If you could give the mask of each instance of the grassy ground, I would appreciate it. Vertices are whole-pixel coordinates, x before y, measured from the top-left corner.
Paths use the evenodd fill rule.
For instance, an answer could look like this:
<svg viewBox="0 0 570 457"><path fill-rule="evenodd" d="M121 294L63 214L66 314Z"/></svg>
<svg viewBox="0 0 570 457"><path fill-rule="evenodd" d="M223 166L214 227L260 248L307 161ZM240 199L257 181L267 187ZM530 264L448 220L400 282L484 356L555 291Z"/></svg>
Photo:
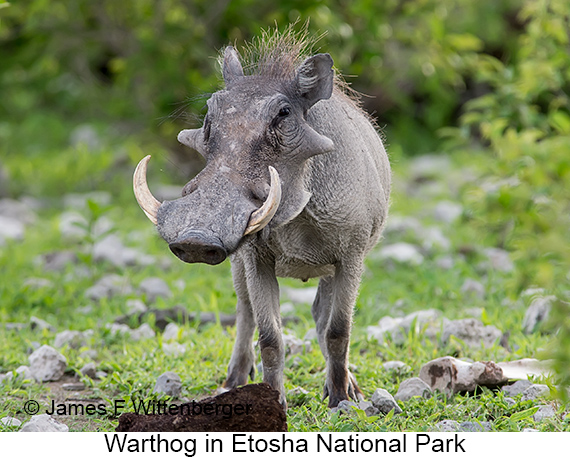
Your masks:
<svg viewBox="0 0 570 457"><path fill-rule="evenodd" d="M164 309L181 303L190 311L234 312L235 300L228 263L218 266L186 265L174 259L137 206L131 192L129 175L135 163L148 152L154 153L151 185L170 181L165 152L154 146L144 150L132 140L125 139L90 150L82 145L49 151L29 151L25 157L10 153L3 161L11 176L11 188L19 195L32 195L42 202L36 222L27 227L23 241L8 240L0 249L0 322L28 323L32 315L48 321L57 331L31 329L28 325L13 331L0 326L0 372L6 372L26 364L34 343L53 345L55 334L64 330L94 330L83 348L64 346L61 350L69 362L65 380L45 384L16 380L0 383L0 417L11 416L27 421L22 405L30 398L39 401L42 406L67 400L87 400L110 406L117 400L134 396L150 400L157 376L168 370L179 374L183 383L182 396L191 399L213 394L224 379L236 329L214 324L199 327L193 324L183 325L177 341L188 349L184 355L164 355L162 335L135 342L127 336L115 335L104 326L127 312L126 299L147 297L137 292L137 286L146 277L160 277L169 284L173 297L159 300L153 305ZM482 166L488 159L484 152L453 156L447 169L428 176L411 173L413 163L395 152L393 156L394 184L391 215L416 217L424 226L437 226L450 242L450 249L438 248L424 250L424 263L416 265L381 260L376 251L369 257L354 317L350 359L360 385L368 399L378 386L395 395L401 380L418 375L421 365L444 354L472 359L500 361L542 356L555 342L551 333L522 334L522 320L529 301L520 296L521 288L534 285L521 283L518 272L525 259L516 259L515 270L507 273L480 267L485 258L481 251L493 241L469 216L472 189L488 168ZM307 393L289 394L288 422L290 431L420 431L432 429L437 422L447 419L479 422L488 420L495 431L515 431L531 428L544 431L570 430L563 408L551 398L509 404L502 393L484 389L475 395L448 398L439 393L428 399L414 399L401 405L402 414L367 418L362 412L349 415L331 414L320 397L325 377L323 358L314 340L310 351L286 359L285 386L288 391L301 386ZM389 340L380 343L367 337L366 328L386 315L401 316L426 307L438 309L449 319L469 317L476 311L482 321L510 334L507 349L501 346L470 348L456 340L445 346L425 338L422 331L409 333L401 346ZM119 267L92 259L91 250L98 237L90 231L101 216L110 220L114 231L126 245L162 260L147 266ZM62 195L94 189L105 190L112 196L109 205L90 204L78 211L87 219L87 236L72 238L62 236L59 225L64 206ZM133 292L92 302L83 293L99 279L112 272L123 277L133 286ZM104 416L58 416L73 431L90 430L111 431L118 420L111 414ZM80 368L92 360L108 375L102 382L83 379L88 389L80 392L63 391L60 385L73 379ZM37 259L39 255L68 249L78 254L78 263L67 265L63 271L46 271ZM463 215L453 223L438 222L433 216L433 207L440 200L451 200L463 204ZM313 325L308 303L295 308L296 322L287 325L286 331L302 338ZM531 416L540 404L553 404L557 411L556 417L536 423ZM391 231L379 246L399 241L423 244L415 234ZM483 297L461 293L461 288L467 278L481 282L486 290ZM397 374L383 369L382 363L391 360L404 361L411 369ZM448 270L437 266L442 257L450 257L455 265ZM26 282L30 277L50 280L42 288ZM281 284L297 288L317 285L285 280ZM554 379L540 380L554 386Z"/></svg>

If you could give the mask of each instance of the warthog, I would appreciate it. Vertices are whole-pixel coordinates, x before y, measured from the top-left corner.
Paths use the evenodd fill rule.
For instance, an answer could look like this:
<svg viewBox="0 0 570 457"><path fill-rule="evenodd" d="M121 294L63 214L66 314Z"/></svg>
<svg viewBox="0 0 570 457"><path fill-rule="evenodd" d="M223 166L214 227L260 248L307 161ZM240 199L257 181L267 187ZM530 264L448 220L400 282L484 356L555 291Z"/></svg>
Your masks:
<svg viewBox="0 0 570 457"><path fill-rule="evenodd" d="M181 131L177 140L206 157L206 167L182 189L182 198L160 203L151 194L145 181L149 155L140 162L134 176L134 189L137 200L173 253L186 263L201 262L215 265L230 257L233 280L237 296L237 335L224 387L231 388L247 383L248 375L253 381L255 361L253 335L257 324L264 381L280 391L282 403L286 406L283 380L284 356L277 277L320 278L312 312L327 370L323 398L329 397L329 407L335 407L341 400L362 398L362 393L348 367L349 344L352 316L366 253L376 244L386 220L389 203L390 167L380 136L369 118L335 75L331 56L324 53L302 57L303 44L289 34L267 37L253 53L258 59L243 69L240 56L231 45L223 52L222 70L225 88L213 94L208 101L208 111L201 128Z"/></svg>

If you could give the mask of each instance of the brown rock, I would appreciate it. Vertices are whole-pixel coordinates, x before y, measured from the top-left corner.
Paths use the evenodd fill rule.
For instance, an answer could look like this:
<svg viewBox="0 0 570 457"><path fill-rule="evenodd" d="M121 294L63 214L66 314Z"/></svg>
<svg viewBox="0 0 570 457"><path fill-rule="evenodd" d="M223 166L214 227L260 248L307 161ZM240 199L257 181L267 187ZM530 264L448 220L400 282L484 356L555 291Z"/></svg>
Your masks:
<svg viewBox="0 0 570 457"><path fill-rule="evenodd" d="M285 410L279 401L279 393L267 384L251 384L228 391L215 397L210 397L197 402L192 402L179 405L169 414L157 414L141 415L134 413L124 413L119 418L119 423L116 432L272 432L287 431L287 426Z"/></svg>

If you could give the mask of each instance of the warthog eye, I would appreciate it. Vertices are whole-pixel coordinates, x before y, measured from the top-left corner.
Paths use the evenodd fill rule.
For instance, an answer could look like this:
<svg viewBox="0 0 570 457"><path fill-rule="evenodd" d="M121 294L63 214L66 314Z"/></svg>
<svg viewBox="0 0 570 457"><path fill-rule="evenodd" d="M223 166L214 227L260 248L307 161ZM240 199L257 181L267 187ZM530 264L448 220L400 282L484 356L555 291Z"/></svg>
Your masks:
<svg viewBox="0 0 570 457"><path fill-rule="evenodd" d="M290 107L286 106L280 109L279 113L278 113L280 117L285 117L289 115L291 111Z"/></svg>

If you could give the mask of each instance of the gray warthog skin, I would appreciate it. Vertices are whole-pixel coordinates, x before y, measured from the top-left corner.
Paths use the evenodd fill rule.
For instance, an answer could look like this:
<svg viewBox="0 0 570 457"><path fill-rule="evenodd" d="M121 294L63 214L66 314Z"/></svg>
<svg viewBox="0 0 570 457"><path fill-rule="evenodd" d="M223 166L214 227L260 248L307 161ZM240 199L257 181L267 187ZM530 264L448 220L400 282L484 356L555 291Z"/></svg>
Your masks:
<svg viewBox="0 0 570 457"><path fill-rule="evenodd" d="M363 397L355 379L348 369L349 342L353 312L366 254L378 240L386 220L389 203L390 167L382 142L374 126L355 101L346 94L334 75L332 58L327 54L318 54L302 60L289 45L280 55L278 39L250 75L245 75L237 52L231 46L225 49L223 61L224 89L212 95L208 102L208 113L201 129L181 131L179 141L203 154L207 162L205 168L184 187L182 198L162 203L156 217L159 232L176 255L184 261L217 264L229 256L237 298L237 335L224 387L231 388L247 383L248 375L253 379L255 362L253 343L254 329L258 327L264 381L280 391L282 403L286 405L283 380L284 354L277 277L309 278L321 277L312 311L317 329L319 344L326 361L327 372L324 392L332 408L345 399ZM281 199L276 212L261 230L244 236L252 213L262 206L270 191L270 166L277 170L281 183Z"/></svg>

